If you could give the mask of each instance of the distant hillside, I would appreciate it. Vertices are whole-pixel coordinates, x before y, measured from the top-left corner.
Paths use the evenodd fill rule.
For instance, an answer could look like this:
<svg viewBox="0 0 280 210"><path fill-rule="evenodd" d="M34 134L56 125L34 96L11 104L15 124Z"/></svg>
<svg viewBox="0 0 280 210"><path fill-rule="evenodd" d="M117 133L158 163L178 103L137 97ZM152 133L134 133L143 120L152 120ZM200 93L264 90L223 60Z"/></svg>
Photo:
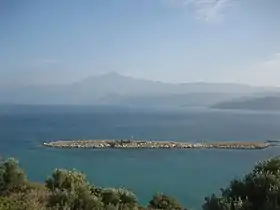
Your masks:
<svg viewBox="0 0 280 210"><path fill-rule="evenodd" d="M269 96L244 100L230 101L218 103L213 106L212 107L212 108L223 109L237 109L256 110L265 110L276 111L280 110L280 95L278 96Z"/></svg>
<svg viewBox="0 0 280 210"><path fill-rule="evenodd" d="M71 84L61 85L54 85L14 87L10 87L0 86L0 104L17 104L64 105L116 105L120 106L124 105L139 106L174 106L178 107L187 106L209 106L223 101L230 100L241 97L254 96L260 93L264 95L268 92L275 90L275 88L254 87L247 85L236 84L208 83L185 83L175 84L151 81L142 79L138 79L121 75L117 73L110 73L91 77L84 80Z"/></svg>

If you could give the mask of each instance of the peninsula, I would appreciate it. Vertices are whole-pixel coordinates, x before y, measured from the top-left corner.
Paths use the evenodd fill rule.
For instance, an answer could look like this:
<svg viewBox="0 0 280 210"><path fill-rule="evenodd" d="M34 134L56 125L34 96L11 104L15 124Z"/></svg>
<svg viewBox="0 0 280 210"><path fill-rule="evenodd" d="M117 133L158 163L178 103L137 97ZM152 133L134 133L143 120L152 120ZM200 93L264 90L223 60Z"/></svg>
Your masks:
<svg viewBox="0 0 280 210"><path fill-rule="evenodd" d="M259 149L263 149L274 145L269 142L219 142L197 143L182 142L168 141L152 141L148 140L144 141L138 140L74 140L72 141L57 141L45 143L43 145L48 147L63 148L87 148L91 149L98 148L108 148L131 149L243 149L248 150Z"/></svg>

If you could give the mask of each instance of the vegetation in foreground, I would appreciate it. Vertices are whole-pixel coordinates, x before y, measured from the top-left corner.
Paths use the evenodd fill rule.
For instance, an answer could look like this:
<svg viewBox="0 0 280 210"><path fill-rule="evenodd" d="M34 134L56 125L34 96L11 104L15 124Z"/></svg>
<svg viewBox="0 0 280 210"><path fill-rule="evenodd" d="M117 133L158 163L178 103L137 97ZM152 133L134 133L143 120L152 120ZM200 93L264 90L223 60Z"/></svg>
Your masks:
<svg viewBox="0 0 280 210"><path fill-rule="evenodd" d="M132 192L126 189L120 188L99 188L88 182L85 175L79 171L73 170L56 169L49 178L45 181L45 185L28 181L24 172L17 160L11 158L0 162L0 210L153 210L157 209L162 210L182 210L187 208L182 206L173 198L163 194L156 194L146 206L141 206L138 202L136 195ZM280 158L274 158L269 160L258 163L252 171L241 179L232 180L227 188L221 190L221 195L212 195L205 198L205 203L201 205L203 210L280 210Z"/></svg>

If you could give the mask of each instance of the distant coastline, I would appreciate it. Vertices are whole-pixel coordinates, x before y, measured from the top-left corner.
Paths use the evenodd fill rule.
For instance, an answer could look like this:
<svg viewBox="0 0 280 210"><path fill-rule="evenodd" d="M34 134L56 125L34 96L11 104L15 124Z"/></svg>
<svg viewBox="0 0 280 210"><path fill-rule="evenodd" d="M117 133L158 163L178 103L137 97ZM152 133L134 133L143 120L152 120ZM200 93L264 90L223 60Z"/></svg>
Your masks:
<svg viewBox="0 0 280 210"><path fill-rule="evenodd" d="M232 110L246 110L265 111L280 111L280 96L278 95L276 96L268 96L260 98L252 98L240 100L236 100L230 101L221 102L211 106L211 108L217 109Z"/></svg>
<svg viewBox="0 0 280 210"><path fill-rule="evenodd" d="M141 140L74 140L70 141L60 141L46 142L42 144L47 147L62 148L82 148L93 149L100 148L98 149L106 148L110 148L115 149L113 148L124 149L236 149L251 150L264 149L271 146L275 146L274 142L268 142L270 141L264 142L218 142L196 143L183 142L169 141L155 141L145 140L147 141Z"/></svg>

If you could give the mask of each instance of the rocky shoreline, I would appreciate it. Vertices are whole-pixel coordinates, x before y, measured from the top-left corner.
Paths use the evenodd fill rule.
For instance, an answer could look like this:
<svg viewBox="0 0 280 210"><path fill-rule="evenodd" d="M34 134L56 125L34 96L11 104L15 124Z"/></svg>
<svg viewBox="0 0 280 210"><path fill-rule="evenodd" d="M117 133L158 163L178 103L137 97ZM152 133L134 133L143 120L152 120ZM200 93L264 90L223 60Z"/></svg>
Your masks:
<svg viewBox="0 0 280 210"><path fill-rule="evenodd" d="M132 149L238 149L249 150L264 149L270 146L274 146L268 142L224 142L192 143L185 142L163 141L152 141L146 140L148 141L134 140L75 140L71 141L55 141L42 144L47 147L62 148L86 148L90 149L101 148L99 149L105 148L109 148Z"/></svg>

